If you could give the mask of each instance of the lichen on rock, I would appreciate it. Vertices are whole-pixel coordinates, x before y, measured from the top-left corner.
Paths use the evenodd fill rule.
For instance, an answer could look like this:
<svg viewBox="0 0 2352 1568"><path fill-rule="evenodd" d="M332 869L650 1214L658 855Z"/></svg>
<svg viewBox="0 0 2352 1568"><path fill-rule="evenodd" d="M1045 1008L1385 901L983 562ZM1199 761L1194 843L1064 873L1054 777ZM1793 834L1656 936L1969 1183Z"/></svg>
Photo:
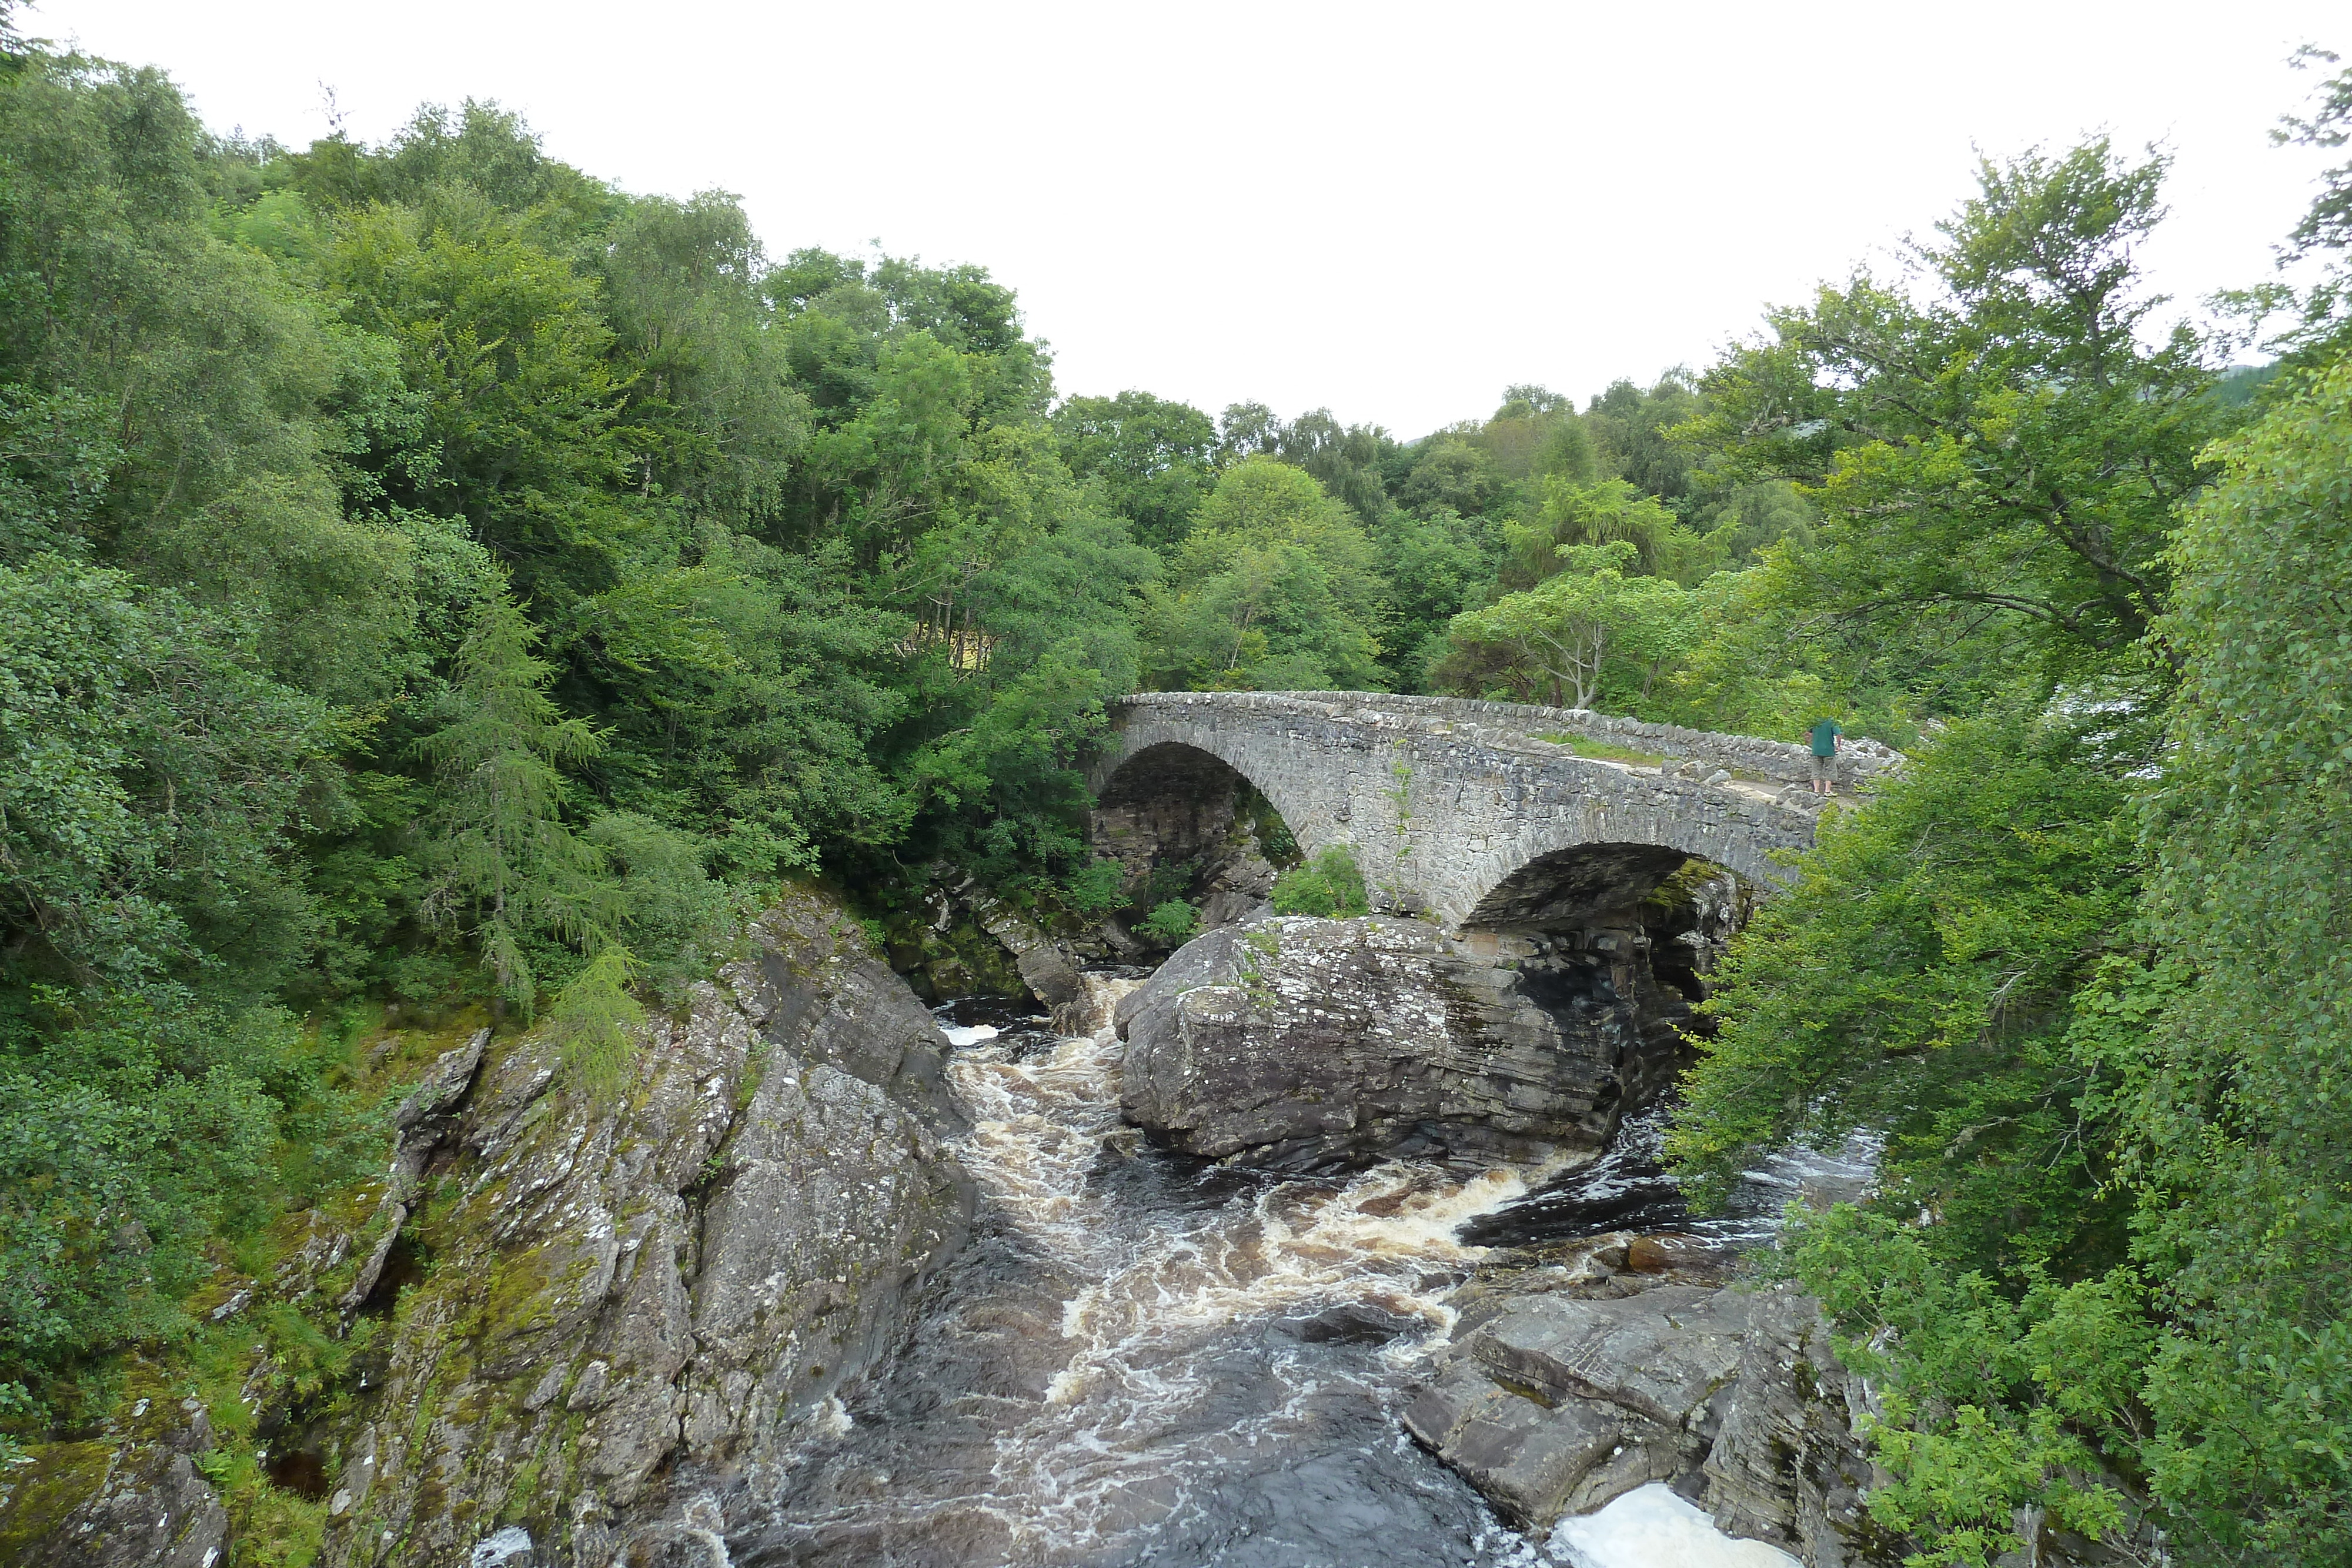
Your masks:
<svg viewBox="0 0 2352 1568"><path fill-rule="evenodd" d="M27 1568L210 1568L221 1558L230 1521L218 1495L182 1448L158 1442L84 1441L39 1445L28 1454L29 1462L0 1480L0 1560Z"/></svg>

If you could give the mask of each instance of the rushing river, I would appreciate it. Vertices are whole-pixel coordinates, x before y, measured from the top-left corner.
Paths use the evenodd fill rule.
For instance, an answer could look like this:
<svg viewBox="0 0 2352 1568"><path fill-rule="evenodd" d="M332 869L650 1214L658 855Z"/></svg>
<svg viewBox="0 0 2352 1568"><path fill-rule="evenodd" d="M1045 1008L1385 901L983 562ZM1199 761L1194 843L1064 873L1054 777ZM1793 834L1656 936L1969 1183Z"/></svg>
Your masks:
<svg viewBox="0 0 2352 1568"><path fill-rule="evenodd" d="M975 1125L961 1153L982 1194L974 1242L940 1273L908 1352L813 1438L760 1520L739 1521L730 1543L736 1564L981 1568L1000 1564L1265 1568L1431 1564L1648 1568L1644 1555L1559 1541L1557 1556L1500 1523L1475 1491L1405 1437L1397 1416L1425 1356L1454 1324L1447 1297L1494 1241L1516 1239L1515 1203L1537 1233L1564 1234L1579 1176L1641 1186L1640 1159L1612 1155L1580 1171L1502 1167L1475 1173L1396 1162L1349 1178L1269 1178L1145 1150L1118 1119L1118 1043L1107 1029L1089 1038L1055 1037L1038 1020L976 1021L950 1022L952 1084Z"/></svg>

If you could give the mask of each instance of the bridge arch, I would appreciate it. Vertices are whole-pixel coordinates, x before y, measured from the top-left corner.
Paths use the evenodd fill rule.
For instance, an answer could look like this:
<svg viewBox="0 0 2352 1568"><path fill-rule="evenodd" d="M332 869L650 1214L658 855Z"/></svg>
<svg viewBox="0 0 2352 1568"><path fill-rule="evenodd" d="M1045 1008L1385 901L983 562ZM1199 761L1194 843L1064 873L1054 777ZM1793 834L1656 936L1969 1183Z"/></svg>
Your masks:
<svg viewBox="0 0 2352 1568"><path fill-rule="evenodd" d="M1183 891L1209 926L1244 917L1270 894L1273 872L1290 862L1285 852L1307 855L1333 841L1331 794L1309 778L1275 765L1276 750L1266 736L1232 725L1175 723L1125 726L1117 745L1097 759L1088 779L1095 800L1089 836L1096 854L1124 865L1130 893L1172 868L1183 868ZM1285 846L1266 818L1270 812L1292 842Z"/></svg>
<svg viewBox="0 0 2352 1568"><path fill-rule="evenodd" d="M1533 929L1569 925L1591 914L1639 904L1663 882L1694 862L1728 871L1751 886L1769 890L1789 874L1773 857L1780 845L1762 845L1703 816L1602 810L1538 822L1478 858L1463 880L1456 923L1461 928Z"/></svg>
<svg viewBox="0 0 2352 1568"><path fill-rule="evenodd" d="M1094 790L1098 821L1106 813L1123 813L1150 821L1154 836L1163 840L1189 840L1223 830L1232 821L1234 799L1245 788L1263 797L1305 849L1320 846L1303 835L1297 817L1310 813L1313 806L1277 775L1265 782L1250 771L1247 756L1237 759L1184 741L1159 740L1133 748L1109 768L1099 770Z"/></svg>
<svg viewBox="0 0 2352 1568"><path fill-rule="evenodd" d="M1464 916L1464 926L1499 929L1547 929L1574 925L1597 913L1633 906L1696 858L1675 848L1647 844L1580 843L1537 853L1486 891Z"/></svg>

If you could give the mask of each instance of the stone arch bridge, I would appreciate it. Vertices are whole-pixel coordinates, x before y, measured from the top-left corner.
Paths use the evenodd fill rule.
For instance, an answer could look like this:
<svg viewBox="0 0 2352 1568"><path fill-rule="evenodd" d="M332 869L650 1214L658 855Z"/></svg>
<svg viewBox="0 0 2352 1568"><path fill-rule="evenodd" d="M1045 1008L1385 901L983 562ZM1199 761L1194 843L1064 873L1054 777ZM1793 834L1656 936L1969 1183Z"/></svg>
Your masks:
<svg viewBox="0 0 2352 1568"><path fill-rule="evenodd" d="M1108 816L1172 813L1234 797L1236 776L1270 801L1306 852L1344 844L1355 856L1376 909L1429 915L1451 930L1540 928L1636 902L1694 856L1767 889L1788 875L1774 852L1811 848L1821 803L1807 789L1808 750L1801 746L1540 706L1381 693L1142 693L1112 705L1113 740L1092 769L1099 830ZM1865 740L1842 757L1841 788L1861 784L1901 763L1900 754Z"/></svg>

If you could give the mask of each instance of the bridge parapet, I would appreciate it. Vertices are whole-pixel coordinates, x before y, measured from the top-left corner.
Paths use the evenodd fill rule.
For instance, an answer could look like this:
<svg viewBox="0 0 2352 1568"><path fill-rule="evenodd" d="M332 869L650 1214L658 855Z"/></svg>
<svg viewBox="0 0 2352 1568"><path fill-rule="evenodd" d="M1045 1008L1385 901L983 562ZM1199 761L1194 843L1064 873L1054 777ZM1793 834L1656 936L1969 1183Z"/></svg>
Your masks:
<svg viewBox="0 0 2352 1568"><path fill-rule="evenodd" d="M1315 700L1340 708L1409 716L1531 736L1565 734L1652 755L1690 760L1780 784L1810 781L1810 746L1640 720L1587 710L1443 696L1358 692L1299 692L1265 695ZM1906 759L1902 754L1876 740L1849 738L1839 760L1843 779L1864 784L1898 768ZM1223 694L1150 694L1160 695L1218 695Z"/></svg>

